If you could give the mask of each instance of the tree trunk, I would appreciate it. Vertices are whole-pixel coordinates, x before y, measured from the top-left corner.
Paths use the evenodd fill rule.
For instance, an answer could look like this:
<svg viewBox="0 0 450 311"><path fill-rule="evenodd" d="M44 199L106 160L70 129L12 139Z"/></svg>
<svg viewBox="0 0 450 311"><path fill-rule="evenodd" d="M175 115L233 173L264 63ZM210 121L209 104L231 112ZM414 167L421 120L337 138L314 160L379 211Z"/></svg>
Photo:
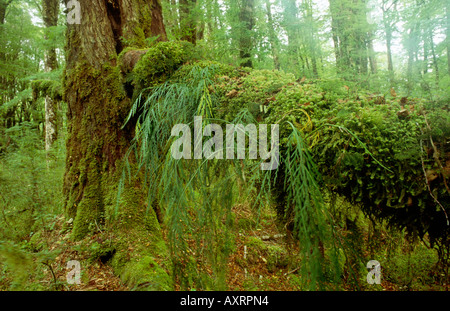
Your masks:
<svg viewBox="0 0 450 311"><path fill-rule="evenodd" d="M433 31L431 30L430 29L429 34L430 45L432 56L433 65L435 73L436 83L437 87L439 84L439 70L436 53L435 50Z"/></svg>
<svg viewBox="0 0 450 311"><path fill-rule="evenodd" d="M271 47L272 55L275 69L279 70L280 68L279 56L278 47L278 42L273 25L273 20L271 10L271 5L270 0L266 0L265 2L267 13L269 33L269 39Z"/></svg>
<svg viewBox="0 0 450 311"><path fill-rule="evenodd" d="M7 7L15 0L0 0L0 24L3 25L5 21Z"/></svg>
<svg viewBox="0 0 450 311"><path fill-rule="evenodd" d="M240 57L241 61L240 65L246 67L253 67L252 58L253 40L252 31L254 24L254 0L242 0L240 9L239 18L240 26L239 41Z"/></svg>
<svg viewBox="0 0 450 311"><path fill-rule="evenodd" d="M46 95L45 102L45 147L46 151L50 150L54 142L57 138L57 109L58 105L57 101ZM42 12L44 24L48 32L48 28L57 26L59 9L59 0L43 0L42 5ZM45 71L49 72L57 69L58 65L56 52L55 48L50 48L46 51L45 60ZM48 36L45 34L45 40L48 40Z"/></svg>
<svg viewBox="0 0 450 311"><path fill-rule="evenodd" d="M373 45L373 36L371 32L369 32L368 37L368 44L369 60L371 72L372 74L376 74L378 70L377 60L376 59L376 54Z"/></svg>
<svg viewBox="0 0 450 311"><path fill-rule="evenodd" d="M308 36L309 54L311 58L312 68L312 73L314 78L318 78L317 59L316 55L317 55L318 46L320 46L316 44L315 29L315 27L313 13L313 6L312 1L308 1L307 3L306 1L306 17L308 29Z"/></svg>
<svg viewBox="0 0 450 311"><path fill-rule="evenodd" d="M392 43L392 33L390 29L386 31L386 44L387 56L388 66L388 70L392 75L394 71L393 65L392 54L391 41Z"/></svg>
<svg viewBox="0 0 450 311"><path fill-rule="evenodd" d="M393 0L393 2L388 6L388 0L383 0L381 8L383 15L382 14L384 28L386 40L387 63L390 82L391 87L393 82L394 76L394 71L392 55L392 47L393 25L394 23L392 13L397 11L397 0Z"/></svg>
<svg viewBox="0 0 450 311"><path fill-rule="evenodd" d="M5 113L5 120L4 124L7 129L15 125L15 107L10 107ZM4 25L5 21L7 8L12 2L12 0L0 0L0 25ZM0 75L0 84L2 89L6 90L11 89L8 85L12 83L8 80L7 76ZM4 103L12 99L13 98L8 98L7 92L1 92L1 98L0 107ZM0 51L0 62L6 62L6 54L2 51ZM2 31L4 27L0 27L0 36L3 36Z"/></svg>
<svg viewBox="0 0 450 311"><path fill-rule="evenodd" d="M196 19L194 15L194 12L196 4L196 0L179 0L180 14L180 26L182 34L180 39L190 42L195 45L197 38L197 26Z"/></svg>
<svg viewBox="0 0 450 311"><path fill-rule="evenodd" d="M417 47L418 45L417 34L416 30L418 25L414 24L409 30L406 46L408 58L407 65L407 82L408 96L412 90L414 81L414 65Z"/></svg>
<svg viewBox="0 0 450 311"><path fill-rule="evenodd" d="M295 0L288 0L282 2L284 6L283 18L284 28L285 28L288 40L288 57L289 63L288 65L295 74L298 74L299 68L299 60L298 62L299 54L299 50L298 17L298 9Z"/></svg>
<svg viewBox="0 0 450 311"><path fill-rule="evenodd" d="M446 19L447 23L446 32L447 52L448 70L449 76L450 74L450 2L448 1L446 1Z"/></svg>
<svg viewBox="0 0 450 311"><path fill-rule="evenodd" d="M159 0L79 0L81 7L81 24L68 24L66 49L67 57L65 73L63 82L64 98L68 106L67 118L68 128L66 166L63 189L65 197L65 210L68 218L73 218L72 238L77 241L93 233L102 233L102 225L107 224L108 230L112 230L114 253L112 264L117 274L121 275L124 281L136 285L144 283L155 284L155 271L160 271L156 258L160 256L162 239L159 225L154 211L150 209L146 213L145 200L145 190L138 175L123 183L122 196L117 200L117 192L122 169L121 165L123 157L130 145L134 128L131 124L122 129L123 122L129 111L131 103L125 92L117 56L129 43L136 47L145 47L145 37L159 36L160 40L167 40ZM158 283L160 289L167 289L169 276L165 275Z"/></svg>

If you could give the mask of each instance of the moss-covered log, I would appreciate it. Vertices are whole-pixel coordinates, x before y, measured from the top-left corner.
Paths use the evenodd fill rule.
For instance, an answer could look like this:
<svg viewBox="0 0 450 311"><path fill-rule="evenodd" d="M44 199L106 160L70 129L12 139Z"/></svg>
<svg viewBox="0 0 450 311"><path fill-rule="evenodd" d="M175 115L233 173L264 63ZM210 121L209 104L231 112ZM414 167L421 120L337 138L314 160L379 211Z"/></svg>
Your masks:
<svg viewBox="0 0 450 311"><path fill-rule="evenodd" d="M450 133L450 115L447 109L419 99L395 98L381 98L362 90L356 91L348 82L337 80L296 81L294 76L277 71L255 70L233 78L226 76L219 77L216 87L220 103L216 110L216 116L231 121L242 108L248 108L260 122L268 124L280 123L280 153L285 152L290 126L284 121L288 121L303 130L305 138L309 141L311 151L324 179L323 186L344 196L353 203L361 206L364 212L421 237L428 233L432 242L447 243L450 230L448 223L450 200L450 150L448 144ZM283 202L284 180L277 180L274 195L278 214L283 221L288 221L292 210L288 202ZM283 154L281 154L281 164L278 170L283 169Z"/></svg>

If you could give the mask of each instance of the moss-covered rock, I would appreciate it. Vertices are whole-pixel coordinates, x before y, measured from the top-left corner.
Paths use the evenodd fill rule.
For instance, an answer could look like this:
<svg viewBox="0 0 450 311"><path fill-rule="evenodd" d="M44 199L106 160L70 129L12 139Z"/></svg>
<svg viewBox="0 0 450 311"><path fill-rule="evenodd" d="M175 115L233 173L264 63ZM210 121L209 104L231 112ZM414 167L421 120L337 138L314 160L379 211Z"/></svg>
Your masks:
<svg viewBox="0 0 450 311"><path fill-rule="evenodd" d="M269 273L275 272L279 269L286 268L289 264L289 255L284 247L277 244L263 241L257 237L248 237L245 242L246 247L247 245L248 258L248 262L250 265L262 260L266 265L266 267Z"/></svg>

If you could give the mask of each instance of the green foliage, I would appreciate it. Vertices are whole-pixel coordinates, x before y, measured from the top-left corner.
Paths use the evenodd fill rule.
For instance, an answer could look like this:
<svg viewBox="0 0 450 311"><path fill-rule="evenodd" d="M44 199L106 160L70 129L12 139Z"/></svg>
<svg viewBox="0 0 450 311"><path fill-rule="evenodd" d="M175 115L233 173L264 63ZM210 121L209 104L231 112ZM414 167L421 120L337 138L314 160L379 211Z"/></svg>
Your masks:
<svg viewBox="0 0 450 311"><path fill-rule="evenodd" d="M18 246L14 244L10 243L0 243L0 255L1 261L8 269L12 271L13 276L13 280L10 286L11 290L22 290L26 287L26 283L34 267L34 263L30 254L25 251Z"/></svg>
<svg viewBox="0 0 450 311"><path fill-rule="evenodd" d="M269 201L272 175L271 171L260 172L260 161L244 160L243 165L238 161L210 160L174 160L169 152L173 139L170 134L173 124L192 124L193 116L202 115L207 123L214 121L224 124L229 122L216 117L224 107L217 100L224 90L220 86L227 80L233 89L234 78L222 75L214 65L205 67L191 66L187 75L174 75L177 79L168 81L157 87L145 89L133 106L128 121L134 116L138 116L135 141L128 155L138 159L139 167L147 174L149 199L148 206L157 206L163 210L164 218L169 229L168 235L170 248L174 265L174 275L178 276L183 287L190 288L219 289L224 287L224 265L233 245L228 242L232 220L231 208L236 200L235 183L244 181L247 186L244 196L254 196L254 207L261 206ZM295 207L293 218L297 238L302 242L302 263L310 288L320 288L323 284L323 260L319 245L330 242L330 233L327 229L327 223L318 183L320 179L314 163L305 146L300 132L291 124L292 136L288 137L293 149L283 155L282 162L286 162L283 183L288 194L287 201ZM278 81L278 76L292 82L293 76L275 73L267 78L268 72L255 72L249 75L243 70L243 92L251 96L260 90L261 96L253 96L256 103L267 98L265 91L276 93L285 81ZM257 122L247 109L242 109L238 104L226 106L233 110L241 109L231 121L232 124L245 124ZM191 260L186 260L186 254L191 254L190 245L195 242L210 246ZM202 270L198 271L197 277L193 276L195 264L213 270L213 279L205 278ZM134 173L124 170L124 177ZM246 182L244 175L249 177ZM228 117L234 116L231 112ZM129 171L131 166L127 165Z"/></svg>
<svg viewBox="0 0 450 311"><path fill-rule="evenodd" d="M137 114L138 118L136 135L128 156L137 157L139 170L144 170L148 187L148 206L158 206L162 211L165 221L170 229L168 233L169 244L174 270L173 275L178 277L182 288L190 288L195 285L199 288L224 288L225 259L233 246L229 244L230 210L233 202L231 194L234 188L230 184L231 178L226 178L226 171L214 161L191 160L174 160L169 152L172 141L171 134L172 125L181 123L191 124L194 116L203 111L205 119L211 116L211 106L216 103L209 91L215 73L221 70L213 65L204 67L194 65L186 76L178 76L179 80L168 81L162 85L149 89L145 89L133 106L128 120ZM201 253L196 255L195 264L211 267L214 278L209 277L201 271L192 267L193 262L184 259L189 252L189 242L209 245ZM135 174L128 163L123 175ZM220 219L226 219L225 224L221 223ZM205 182L210 185L204 188Z"/></svg>
<svg viewBox="0 0 450 311"><path fill-rule="evenodd" d="M31 87L33 91L33 97L37 98L38 97L43 97L48 96L57 101L61 101L62 99L62 86L60 81L50 80L33 80L31 83Z"/></svg>
<svg viewBox="0 0 450 311"><path fill-rule="evenodd" d="M387 280L396 284L403 290L423 290L424 286L435 282L434 270L438 261L438 257L435 250L426 248L424 245L417 243L410 243L410 245L405 245L392 255L383 267L384 269L384 274Z"/></svg>
<svg viewBox="0 0 450 311"><path fill-rule="evenodd" d="M2 224L0 232L1 236L12 240L19 241L27 237L38 228L50 228L52 217L61 203L61 190L60 183L63 174L62 159L64 155L61 151L64 146L60 145L53 152L53 159L48 158L43 150L43 144L38 132L32 124L24 124L4 131L10 142L4 154L0 156L0 205L2 216L0 221Z"/></svg>

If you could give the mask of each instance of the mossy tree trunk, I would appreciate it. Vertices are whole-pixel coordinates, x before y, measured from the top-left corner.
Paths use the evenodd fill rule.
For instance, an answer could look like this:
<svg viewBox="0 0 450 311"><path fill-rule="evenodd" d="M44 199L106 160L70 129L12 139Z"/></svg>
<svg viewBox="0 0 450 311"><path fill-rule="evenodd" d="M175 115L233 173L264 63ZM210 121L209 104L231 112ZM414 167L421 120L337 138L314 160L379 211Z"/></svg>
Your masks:
<svg viewBox="0 0 450 311"><path fill-rule="evenodd" d="M446 25L447 23L446 30L446 34L447 52L448 70L449 76L450 74L450 2L448 1L446 1Z"/></svg>
<svg viewBox="0 0 450 311"><path fill-rule="evenodd" d="M8 6L14 1L12 0L0 0L0 25L4 25ZM8 108L5 114L5 128L9 128L15 125L15 108ZM0 85L6 90L11 90L10 85L12 82L8 79L7 75L0 75ZM2 92L0 99L1 100L0 105L12 99L9 95L10 91L6 92ZM4 52L0 50L0 63L6 62L6 56ZM0 36L3 36L2 31L3 33L3 27L0 27Z"/></svg>
<svg viewBox="0 0 450 311"><path fill-rule="evenodd" d="M240 22L239 29L239 48L240 52L241 66L253 68L252 56L253 44L254 45L252 31L255 23L254 18L254 6L255 8L254 0L242 0L240 4L239 21Z"/></svg>
<svg viewBox="0 0 450 311"><path fill-rule="evenodd" d="M45 99L45 148L48 152L57 138L57 108L58 102L47 95ZM46 30L49 31L49 28L57 26L59 9L59 0L43 0L42 5L42 14ZM50 72L57 69L58 65L56 51L55 47L51 47L46 51L45 60L45 71ZM44 39L48 40L48 35L46 34Z"/></svg>
<svg viewBox="0 0 450 311"><path fill-rule="evenodd" d="M64 98L68 105L68 127L66 169L64 180L65 210L68 218L73 218L72 239L80 240L101 230L103 224L114 219L114 226L106 226L106 230L113 230L111 236L115 237L112 263L117 273L123 277L124 281L135 285L144 284L155 284L152 279L158 266L157 259L164 251L159 224L153 210L147 211L145 205L145 190L138 176L125 184L118 208L119 214L115 215L118 185L122 170L121 165L123 157L129 147L134 128L131 124L121 129L131 106L131 101L123 87L123 79L118 61L118 55L125 47L132 46L139 48L145 47L145 37L159 36L160 40L167 40L162 17L161 6L158 0L79 0L81 7L81 24L69 24L67 30L67 60L63 83ZM167 282L159 282L160 286L167 287ZM151 262L152 264L141 266L143 262Z"/></svg>

